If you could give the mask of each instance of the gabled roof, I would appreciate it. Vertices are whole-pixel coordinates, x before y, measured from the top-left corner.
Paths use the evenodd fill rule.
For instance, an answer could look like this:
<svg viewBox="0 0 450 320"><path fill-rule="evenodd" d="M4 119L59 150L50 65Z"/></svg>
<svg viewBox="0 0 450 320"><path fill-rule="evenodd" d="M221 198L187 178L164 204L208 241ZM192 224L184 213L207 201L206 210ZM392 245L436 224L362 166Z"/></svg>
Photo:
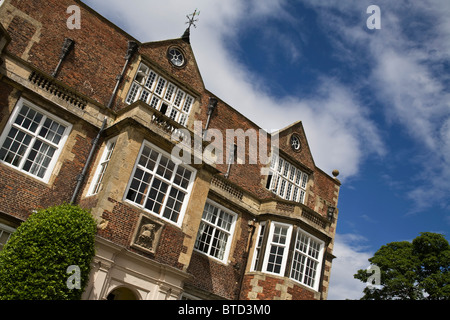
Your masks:
<svg viewBox="0 0 450 320"><path fill-rule="evenodd" d="M157 66L178 80L182 83L187 83L195 90L202 93L205 89L204 83L197 64L194 53L189 41L189 36L188 38L185 33L181 38L142 43L139 50L141 55L146 56L154 62L159 64ZM184 54L185 61L184 65L180 67L177 67L171 64L167 56L168 54L168 50L174 47L178 49Z"/></svg>
<svg viewBox="0 0 450 320"><path fill-rule="evenodd" d="M286 127L271 134L278 134L279 138L279 149L285 153L290 157L295 160L299 162L308 168L312 170L316 168L304 129L301 121L297 121ZM291 145L291 136L296 135L300 141L300 146L299 150L294 151Z"/></svg>

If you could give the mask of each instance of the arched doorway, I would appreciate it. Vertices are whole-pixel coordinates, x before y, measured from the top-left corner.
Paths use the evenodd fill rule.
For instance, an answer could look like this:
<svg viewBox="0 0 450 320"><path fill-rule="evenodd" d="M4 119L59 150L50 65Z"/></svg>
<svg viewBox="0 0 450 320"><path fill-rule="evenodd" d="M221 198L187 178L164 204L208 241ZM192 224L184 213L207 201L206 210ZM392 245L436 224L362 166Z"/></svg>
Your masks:
<svg viewBox="0 0 450 320"><path fill-rule="evenodd" d="M131 290L125 287L120 287L116 288L109 293L106 299L109 300L138 300L138 299L135 293Z"/></svg>

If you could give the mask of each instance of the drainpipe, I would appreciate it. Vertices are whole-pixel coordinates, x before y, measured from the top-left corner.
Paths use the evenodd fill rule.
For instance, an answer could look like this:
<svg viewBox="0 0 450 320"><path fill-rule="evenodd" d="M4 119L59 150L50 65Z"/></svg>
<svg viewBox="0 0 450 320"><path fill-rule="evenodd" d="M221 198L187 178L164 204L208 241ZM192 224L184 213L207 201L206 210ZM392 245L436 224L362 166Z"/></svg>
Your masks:
<svg viewBox="0 0 450 320"><path fill-rule="evenodd" d="M206 137L207 130L209 126L211 116L214 110L217 106L218 101L216 98L212 97L210 97L209 100L208 110L207 115L208 115L207 120L205 127L203 131L203 139L207 138Z"/></svg>
<svg viewBox="0 0 450 320"><path fill-rule="evenodd" d="M123 67L121 74L119 74L116 78L116 84L111 97L108 103L107 108L110 109L117 93L118 88L123 78L123 76L130 61L132 57L136 51L138 47L138 44L134 41L128 41L128 48L127 53L125 57L126 61Z"/></svg>
<svg viewBox="0 0 450 320"><path fill-rule="evenodd" d="M60 59L57 66L53 72L52 75L52 77L56 77L60 67L63 61L73 48L75 43L74 40L73 40L69 38L65 38L63 45L61 50Z"/></svg>
<svg viewBox="0 0 450 320"><path fill-rule="evenodd" d="M107 122L107 118L105 117L101 127L99 131L93 141L91 149L81 174L78 175L77 180L77 184L74 191L71 199L70 204L74 204L79 191L84 180L96 148L98 144L100 138L105 128Z"/></svg>
<svg viewBox="0 0 450 320"><path fill-rule="evenodd" d="M228 178L229 177L232 163L234 163L234 161L237 161L236 154L237 156L237 146L235 143L230 151L230 155L228 159L229 163L228 164L227 171L224 176L226 178Z"/></svg>
<svg viewBox="0 0 450 320"><path fill-rule="evenodd" d="M245 275L245 271L248 263L249 255L250 250L252 246L253 238L256 227L255 226L255 219L248 221L248 226L249 230L251 227L251 231L247 245L247 246L242 267L242 271L240 277L238 287L238 293L236 297L236 300L240 300L240 296L242 291L243 281L243 279Z"/></svg>

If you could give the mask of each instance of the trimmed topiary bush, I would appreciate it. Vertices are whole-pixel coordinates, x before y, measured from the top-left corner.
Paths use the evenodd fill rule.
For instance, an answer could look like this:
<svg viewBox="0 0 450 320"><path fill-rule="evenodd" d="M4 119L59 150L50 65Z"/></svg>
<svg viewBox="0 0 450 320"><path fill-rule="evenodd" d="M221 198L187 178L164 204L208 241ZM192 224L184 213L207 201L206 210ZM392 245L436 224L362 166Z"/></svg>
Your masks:
<svg viewBox="0 0 450 320"><path fill-rule="evenodd" d="M73 300L80 299L89 277L91 261L94 255L94 245L96 229L96 223L89 211L84 210L78 206L65 204L37 211L30 216L26 221L22 223L0 252L0 299L5 300Z"/></svg>

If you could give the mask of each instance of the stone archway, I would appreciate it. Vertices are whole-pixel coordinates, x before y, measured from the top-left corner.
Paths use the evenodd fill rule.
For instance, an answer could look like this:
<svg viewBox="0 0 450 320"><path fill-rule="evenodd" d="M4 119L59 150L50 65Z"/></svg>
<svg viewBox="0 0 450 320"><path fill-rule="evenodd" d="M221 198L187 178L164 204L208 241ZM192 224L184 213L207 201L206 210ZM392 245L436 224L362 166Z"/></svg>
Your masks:
<svg viewBox="0 0 450 320"><path fill-rule="evenodd" d="M118 287L113 290L108 294L106 299L109 300L139 300L136 294L130 289L126 287Z"/></svg>

